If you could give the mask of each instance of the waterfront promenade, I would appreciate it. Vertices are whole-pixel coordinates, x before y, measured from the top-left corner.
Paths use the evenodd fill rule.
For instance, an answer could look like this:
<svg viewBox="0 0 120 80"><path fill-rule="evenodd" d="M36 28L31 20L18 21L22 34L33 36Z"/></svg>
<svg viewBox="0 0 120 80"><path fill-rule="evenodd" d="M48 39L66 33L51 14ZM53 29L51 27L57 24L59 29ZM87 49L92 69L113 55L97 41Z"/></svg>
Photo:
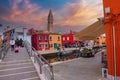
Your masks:
<svg viewBox="0 0 120 80"><path fill-rule="evenodd" d="M96 54L95 57L87 58L80 58L72 60L61 62L53 63L54 71L55 80L103 80L101 79L102 75L101 66L102 66L101 61L101 54Z"/></svg>

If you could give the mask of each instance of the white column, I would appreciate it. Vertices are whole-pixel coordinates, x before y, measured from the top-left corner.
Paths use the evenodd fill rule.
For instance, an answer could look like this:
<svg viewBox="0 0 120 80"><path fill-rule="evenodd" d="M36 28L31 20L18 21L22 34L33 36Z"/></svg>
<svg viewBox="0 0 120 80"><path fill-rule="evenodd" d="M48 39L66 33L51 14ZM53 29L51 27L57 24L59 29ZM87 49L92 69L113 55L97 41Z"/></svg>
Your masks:
<svg viewBox="0 0 120 80"><path fill-rule="evenodd" d="M27 29L25 28L23 28L23 40L27 40Z"/></svg>

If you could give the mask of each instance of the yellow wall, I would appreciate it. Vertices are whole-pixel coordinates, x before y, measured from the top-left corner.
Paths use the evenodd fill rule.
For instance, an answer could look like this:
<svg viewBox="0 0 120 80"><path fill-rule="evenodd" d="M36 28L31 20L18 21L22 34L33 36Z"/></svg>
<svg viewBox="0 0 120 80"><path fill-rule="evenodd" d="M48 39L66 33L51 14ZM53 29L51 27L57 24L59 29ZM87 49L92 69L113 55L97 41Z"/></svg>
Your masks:
<svg viewBox="0 0 120 80"><path fill-rule="evenodd" d="M73 35L73 37L74 39L72 40L79 40L78 36Z"/></svg>
<svg viewBox="0 0 120 80"><path fill-rule="evenodd" d="M97 37L95 41L96 41L97 45L101 45L106 43L106 37L100 36L101 37Z"/></svg>
<svg viewBox="0 0 120 80"><path fill-rule="evenodd" d="M50 50L55 50L54 47L55 42L57 45L57 47L60 43L60 47L58 48L62 48L62 46L61 35L59 34L51 34L50 33L49 38ZM59 35L60 39L58 41L58 37ZM52 37L52 40L50 40L50 37ZM52 45L52 46L51 47L51 45Z"/></svg>

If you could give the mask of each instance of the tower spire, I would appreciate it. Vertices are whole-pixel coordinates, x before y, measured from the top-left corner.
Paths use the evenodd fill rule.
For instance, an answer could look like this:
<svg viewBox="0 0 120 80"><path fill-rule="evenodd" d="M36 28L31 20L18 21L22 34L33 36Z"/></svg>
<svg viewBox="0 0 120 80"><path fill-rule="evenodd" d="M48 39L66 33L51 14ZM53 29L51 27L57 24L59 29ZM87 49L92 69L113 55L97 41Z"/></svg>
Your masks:
<svg viewBox="0 0 120 80"><path fill-rule="evenodd" d="M48 17L48 32L53 32L53 17L52 10L50 9Z"/></svg>

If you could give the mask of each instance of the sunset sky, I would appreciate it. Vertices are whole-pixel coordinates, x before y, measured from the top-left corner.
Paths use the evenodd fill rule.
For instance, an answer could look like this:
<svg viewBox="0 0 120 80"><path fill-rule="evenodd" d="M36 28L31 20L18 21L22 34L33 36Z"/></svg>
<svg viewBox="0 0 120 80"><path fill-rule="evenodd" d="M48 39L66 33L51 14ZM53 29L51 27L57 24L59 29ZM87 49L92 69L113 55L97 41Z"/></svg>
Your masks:
<svg viewBox="0 0 120 80"><path fill-rule="evenodd" d="M96 21L98 17L102 17L103 15L102 4L102 0L0 0L0 24L4 25L3 26L3 28L8 25L11 26L32 28L32 27L38 30L46 30L47 28L47 17L50 9L52 10L54 18L54 32L61 32L63 33L68 32L71 30L75 31L79 31L84 28Z"/></svg>

